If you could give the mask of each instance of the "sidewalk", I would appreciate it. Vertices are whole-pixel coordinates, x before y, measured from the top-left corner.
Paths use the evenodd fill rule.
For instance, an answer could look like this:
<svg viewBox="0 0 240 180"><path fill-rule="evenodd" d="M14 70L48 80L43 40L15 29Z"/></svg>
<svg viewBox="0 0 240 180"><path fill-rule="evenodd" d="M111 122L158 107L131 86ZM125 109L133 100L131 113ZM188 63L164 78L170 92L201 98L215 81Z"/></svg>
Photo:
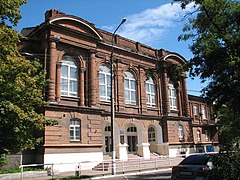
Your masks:
<svg viewBox="0 0 240 180"><path fill-rule="evenodd" d="M23 176L23 180L43 180L60 179L70 177L78 179L89 179L94 180L107 178L112 177L127 175L136 175L149 173L154 172L170 171L172 169L170 168L162 168L164 169L152 170L148 170L139 172L137 171L124 173L113 175L110 174L100 175L92 170L84 170L81 175L80 177L74 176L76 175L75 172L66 172L60 173L55 176L49 176L47 175L47 171L36 171L24 172ZM21 173L15 173L11 174L8 174L0 175L0 180L21 180Z"/></svg>

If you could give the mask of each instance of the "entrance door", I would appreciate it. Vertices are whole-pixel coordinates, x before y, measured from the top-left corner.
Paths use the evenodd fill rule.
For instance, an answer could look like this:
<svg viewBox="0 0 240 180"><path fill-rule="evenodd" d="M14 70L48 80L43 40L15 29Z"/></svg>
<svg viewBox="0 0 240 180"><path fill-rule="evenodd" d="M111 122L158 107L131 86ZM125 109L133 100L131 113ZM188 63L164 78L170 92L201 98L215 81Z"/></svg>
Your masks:
<svg viewBox="0 0 240 180"><path fill-rule="evenodd" d="M111 136L105 136L105 151L106 153L111 152Z"/></svg>
<svg viewBox="0 0 240 180"><path fill-rule="evenodd" d="M127 136L128 143L129 147L128 145L128 151L131 152L136 152L137 150L137 145L136 147L137 143L137 136Z"/></svg>
<svg viewBox="0 0 240 180"><path fill-rule="evenodd" d="M111 152L111 146L112 148L111 143L111 127L110 126L106 126L105 129L105 135L104 133L105 139L105 153L107 153L107 154Z"/></svg>
<svg viewBox="0 0 240 180"><path fill-rule="evenodd" d="M128 151L131 152L136 152L137 150L138 139L137 138L137 129L134 125L130 125L127 130L127 135Z"/></svg>

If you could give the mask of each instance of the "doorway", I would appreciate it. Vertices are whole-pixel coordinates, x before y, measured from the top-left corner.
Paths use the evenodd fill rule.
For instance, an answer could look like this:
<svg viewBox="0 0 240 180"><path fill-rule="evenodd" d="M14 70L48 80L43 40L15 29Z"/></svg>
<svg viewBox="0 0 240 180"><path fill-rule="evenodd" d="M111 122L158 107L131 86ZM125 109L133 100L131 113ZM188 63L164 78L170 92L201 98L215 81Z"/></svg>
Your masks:
<svg viewBox="0 0 240 180"><path fill-rule="evenodd" d="M127 135L128 151L129 153L133 153L137 151L138 138L137 135L137 130L136 126L132 125L130 125L127 130Z"/></svg>

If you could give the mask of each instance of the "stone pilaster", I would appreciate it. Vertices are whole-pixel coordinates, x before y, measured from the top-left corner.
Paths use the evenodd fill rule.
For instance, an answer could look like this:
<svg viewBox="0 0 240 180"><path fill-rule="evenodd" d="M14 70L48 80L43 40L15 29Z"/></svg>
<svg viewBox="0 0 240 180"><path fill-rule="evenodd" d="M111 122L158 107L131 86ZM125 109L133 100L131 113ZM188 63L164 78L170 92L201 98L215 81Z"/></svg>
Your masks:
<svg viewBox="0 0 240 180"><path fill-rule="evenodd" d="M56 92L55 94L56 87L55 89L56 79L56 43L55 41L50 39L49 48L49 53L50 57L49 62L49 77L50 81L48 91L49 91L48 94L48 101L50 102L54 102L55 100L55 96Z"/></svg>
<svg viewBox="0 0 240 180"><path fill-rule="evenodd" d="M88 68L89 72L88 71L89 75L90 85L89 89L90 91L89 93L89 97L90 101L89 102L89 106L96 106L96 85L97 73L96 64L95 53L94 51L90 51L89 56L90 56L89 61L89 70Z"/></svg>

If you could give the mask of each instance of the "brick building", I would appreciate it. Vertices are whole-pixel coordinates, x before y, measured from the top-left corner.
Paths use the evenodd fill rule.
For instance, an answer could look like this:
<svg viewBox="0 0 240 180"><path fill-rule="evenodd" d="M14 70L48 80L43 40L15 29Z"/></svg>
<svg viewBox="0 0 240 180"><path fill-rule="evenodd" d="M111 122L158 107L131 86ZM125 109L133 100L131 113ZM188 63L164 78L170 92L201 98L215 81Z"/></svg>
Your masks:
<svg viewBox="0 0 240 180"><path fill-rule="evenodd" d="M48 10L45 15L45 22L35 27L23 29L22 33L25 37L19 47L21 52L29 59L31 54L40 59L43 64L50 82L45 91L45 97L49 104L44 109L45 116L58 121L58 125L46 128L44 132L44 141L42 146L37 149L35 156L37 162L46 163L61 163L85 161L101 161L104 154L109 154L111 150L111 113L110 96L111 92L110 83L110 58L112 43L112 34L103 30L96 28L94 24L90 23L83 19L54 10ZM182 66L187 62L181 55L161 49L154 49L141 43L130 40L114 34L113 43L113 51L115 110L115 131L116 157L125 160L131 152L146 158L150 158L150 153L156 153L164 155L175 156L185 153L198 152L203 152L218 144L216 126L211 117L211 109L205 100L199 97L187 95L186 73L182 76L176 87L169 77L168 72L164 69L160 72L147 79L145 71L150 68L155 68L158 61L165 63L170 62Z"/></svg>

